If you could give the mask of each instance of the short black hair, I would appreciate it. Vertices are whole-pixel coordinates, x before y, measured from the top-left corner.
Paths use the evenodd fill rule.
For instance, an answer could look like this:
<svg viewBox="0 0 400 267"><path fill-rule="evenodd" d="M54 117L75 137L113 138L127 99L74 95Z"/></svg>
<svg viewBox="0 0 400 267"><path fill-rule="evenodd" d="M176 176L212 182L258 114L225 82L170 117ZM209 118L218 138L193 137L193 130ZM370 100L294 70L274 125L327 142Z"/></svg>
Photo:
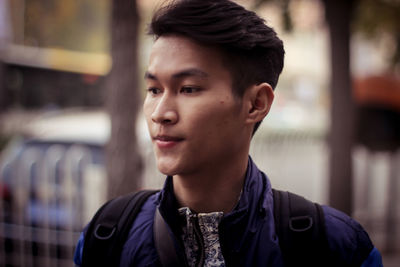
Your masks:
<svg viewBox="0 0 400 267"><path fill-rule="evenodd" d="M283 68L284 54L283 43L272 28L266 25L264 20L256 14L229 0L175 0L168 3L156 11L149 26L148 33L158 38L164 35L175 34L184 36L202 44L216 46L222 51L224 62L232 75L232 88L235 95L242 97L245 91L249 86L266 82L275 90L279 76ZM256 123L254 132L260 124Z"/></svg>

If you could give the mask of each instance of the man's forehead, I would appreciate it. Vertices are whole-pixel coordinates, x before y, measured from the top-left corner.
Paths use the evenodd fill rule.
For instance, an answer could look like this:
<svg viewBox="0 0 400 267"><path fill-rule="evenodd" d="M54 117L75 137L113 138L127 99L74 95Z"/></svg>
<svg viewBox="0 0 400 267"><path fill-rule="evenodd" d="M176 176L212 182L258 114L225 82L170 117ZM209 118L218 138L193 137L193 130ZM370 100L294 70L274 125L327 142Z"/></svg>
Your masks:
<svg viewBox="0 0 400 267"><path fill-rule="evenodd" d="M150 57L150 61L154 60L154 58L162 56L164 58L169 57L173 59L174 57L178 56L181 58L187 57L187 60L198 61L220 60L222 54L220 49L214 46L208 45L203 44L192 39L184 36L178 35L166 35L164 36L160 36L154 43L151 50Z"/></svg>
<svg viewBox="0 0 400 267"><path fill-rule="evenodd" d="M216 48L203 45L185 37L173 35L159 37L155 42L152 48L149 60L148 68L144 78L149 79L153 79L155 75L156 77L158 72L166 73L177 78L191 76L206 78L218 67L223 67L220 53Z"/></svg>

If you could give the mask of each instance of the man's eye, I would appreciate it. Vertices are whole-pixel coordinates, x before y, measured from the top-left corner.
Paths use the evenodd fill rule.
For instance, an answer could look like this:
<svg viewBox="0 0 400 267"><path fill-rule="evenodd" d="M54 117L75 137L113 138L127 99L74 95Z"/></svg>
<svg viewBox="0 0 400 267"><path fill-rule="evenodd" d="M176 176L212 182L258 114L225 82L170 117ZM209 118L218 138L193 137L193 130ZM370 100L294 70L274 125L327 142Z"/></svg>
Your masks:
<svg viewBox="0 0 400 267"><path fill-rule="evenodd" d="M180 92L183 93L190 94L198 92L200 89L201 88L190 86L185 86L181 88Z"/></svg>
<svg viewBox="0 0 400 267"><path fill-rule="evenodd" d="M151 87L147 89L148 93L152 94L153 95L159 94L161 91L160 89L153 87Z"/></svg>

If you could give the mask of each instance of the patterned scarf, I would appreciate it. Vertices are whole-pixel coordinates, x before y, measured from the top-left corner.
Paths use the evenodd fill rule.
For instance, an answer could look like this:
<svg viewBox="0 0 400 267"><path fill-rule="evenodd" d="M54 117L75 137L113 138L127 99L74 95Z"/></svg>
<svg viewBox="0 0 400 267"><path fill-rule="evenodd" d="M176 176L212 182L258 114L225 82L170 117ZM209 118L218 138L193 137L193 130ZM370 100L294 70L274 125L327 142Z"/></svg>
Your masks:
<svg viewBox="0 0 400 267"><path fill-rule="evenodd" d="M196 214L191 211L188 207L179 208L179 213L183 219L183 232L181 237L184 243L186 256L190 267L194 267L199 266L203 262L203 266L212 267L217 267L225 266L225 262L222 253L219 239L218 226L223 216L223 212L200 213ZM203 253L201 250L201 244L203 244Z"/></svg>

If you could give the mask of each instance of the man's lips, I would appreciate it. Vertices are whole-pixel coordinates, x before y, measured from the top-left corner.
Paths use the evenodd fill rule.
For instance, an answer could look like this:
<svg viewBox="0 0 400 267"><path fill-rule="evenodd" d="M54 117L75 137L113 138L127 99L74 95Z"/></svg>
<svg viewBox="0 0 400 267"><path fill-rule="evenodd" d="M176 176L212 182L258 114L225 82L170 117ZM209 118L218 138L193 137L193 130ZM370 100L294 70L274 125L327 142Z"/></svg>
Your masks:
<svg viewBox="0 0 400 267"><path fill-rule="evenodd" d="M171 136L161 135L157 135L157 136L153 138L156 144L159 148L170 148L174 146L180 142L184 140L185 139L181 137Z"/></svg>
<svg viewBox="0 0 400 267"><path fill-rule="evenodd" d="M169 141L174 141L176 142L181 141L184 139L181 137L168 136L164 135L156 135L158 136L154 137L155 140L160 141L168 142Z"/></svg>

